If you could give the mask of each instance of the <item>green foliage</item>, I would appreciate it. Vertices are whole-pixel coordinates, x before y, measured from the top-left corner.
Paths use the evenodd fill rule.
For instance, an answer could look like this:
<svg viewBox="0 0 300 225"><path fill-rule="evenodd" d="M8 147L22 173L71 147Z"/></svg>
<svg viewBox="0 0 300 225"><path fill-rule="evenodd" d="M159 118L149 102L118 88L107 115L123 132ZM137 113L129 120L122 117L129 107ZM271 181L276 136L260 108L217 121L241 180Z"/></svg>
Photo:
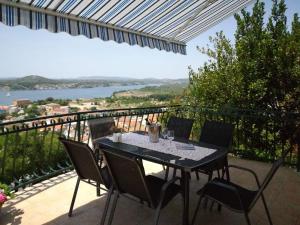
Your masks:
<svg viewBox="0 0 300 225"><path fill-rule="evenodd" d="M189 68L189 72L190 84L187 90L187 104L194 105L205 107L217 108L222 107L233 106L237 104L237 100L240 94L239 85L240 87L241 79L237 70L237 65L236 61L235 50L228 39L224 36L223 32L219 32L215 38L209 38L215 49L206 48L198 49L201 53L207 54L210 58L209 62L204 64L197 72Z"/></svg>
<svg viewBox="0 0 300 225"><path fill-rule="evenodd" d="M237 23L237 29L235 35L235 45L232 45L222 32L216 34L215 38L209 37L213 47L199 49L201 53L206 54L209 58L209 62L204 64L197 72L190 69L190 84L187 92L188 103L203 106L217 108L231 107L249 109L260 109L276 111L299 111L300 81L300 72L299 68L300 56L300 26L298 14L294 15L291 32L287 29L287 25L285 13L286 9L285 3L282 1L273 1L272 13L266 25L264 23L264 3L257 1L253 9L252 13L242 10L241 14L235 15Z"/></svg>
<svg viewBox="0 0 300 225"><path fill-rule="evenodd" d="M5 195L12 199L13 197L14 199L14 194L13 194L11 189L8 185L1 183L0 184L0 190L2 190Z"/></svg>
<svg viewBox="0 0 300 225"><path fill-rule="evenodd" d="M299 66L300 51L299 53L300 39L294 34L299 33L299 19L296 14L292 23L292 30L288 31L285 13L286 9L285 3L282 1L273 1L272 15L270 17L265 27L263 22L264 16L264 4L258 1L254 6L252 15L244 10L242 11L242 15L235 15L237 21L236 42L237 57L239 68L242 78L242 87L243 95L239 107L245 107L265 109L276 111L299 111L299 104L296 103L299 98L300 75Z"/></svg>
<svg viewBox="0 0 300 225"><path fill-rule="evenodd" d="M152 94L153 95L170 95L175 96L182 95L187 85L186 83L180 83L176 84L172 84L156 86L149 86L142 88L136 91L141 92L148 92Z"/></svg>
<svg viewBox="0 0 300 225"><path fill-rule="evenodd" d="M25 177L29 174L33 174L33 172L40 174L42 170L47 171L50 167L55 168L58 162L64 162L67 158L66 154L62 149L58 139L59 135L60 136L59 132L48 130L46 128L37 130L39 129L34 130L8 134L0 136L0 159L3 160L1 164L4 169L4 177L0 176L0 181L6 183L12 182L13 178Z"/></svg>
<svg viewBox="0 0 300 225"><path fill-rule="evenodd" d="M134 106L138 106L143 107L152 106L158 103L161 104L178 104L180 103L187 84L183 83L178 83L174 84L165 85L157 86L149 86L136 90L115 92L112 98L105 99L107 103L123 105L126 105L130 107Z"/></svg>
<svg viewBox="0 0 300 225"><path fill-rule="evenodd" d="M288 29L286 15L286 6L284 0L273 0L272 12L265 25L264 20L264 3L258 0L254 6L252 12L242 10L240 14L236 14L237 29L235 33L235 43L231 44L222 32L217 33L214 38L210 37L211 46L204 48L198 48L201 53L206 54L210 60L196 71L189 69L190 83L186 93L186 105L212 108L223 111L238 109L249 110L261 110L280 113L276 125L271 121L260 118L241 120L240 125L244 133L244 144L250 143L254 149L271 149L273 145L279 138L284 145L287 140L290 147L296 142L295 133L299 126L296 121L288 121L288 112L300 113L300 24L298 15L294 14L291 29ZM266 143L260 142L262 136L267 136L268 132L277 133L276 137L267 139Z"/></svg>
<svg viewBox="0 0 300 225"><path fill-rule="evenodd" d="M44 100L40 100L36 101L36 104L41 105L45 105L51 103L56 103L62 106L67 106L71 100L69 99L55 99L51 97L49 97Z"/></svg>
<svg viewBox="0 0 300 225"><path fill-rule="evenodd" d="M5 120L5 119L7 115L7 113L5 112L0 112L0 122L1 120Z"/></svg>
<svg viewBox="0 0 300 225"><path fill-rule="evenodd" d="M77 107L70 107L70 113L75 113L79 111L79 108Z"/></svg>
<svg viewBox="0 0 300 225"><path fill-rule="evenodd" d="M40 115L40 112L38 106L35 104L31 104L33 105L27 106L24 110L25 114L27 114L26 118L34 118Z"/></svg>

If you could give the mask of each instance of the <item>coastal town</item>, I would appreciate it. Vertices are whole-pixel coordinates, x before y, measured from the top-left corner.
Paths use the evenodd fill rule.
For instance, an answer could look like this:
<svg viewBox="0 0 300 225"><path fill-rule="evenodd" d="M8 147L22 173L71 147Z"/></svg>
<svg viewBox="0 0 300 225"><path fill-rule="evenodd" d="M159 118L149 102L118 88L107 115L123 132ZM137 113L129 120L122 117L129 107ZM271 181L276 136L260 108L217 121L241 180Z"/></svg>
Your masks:
<svg viewBox="0 0 300 225"><path fill-rule="evenodd" d="M159 86L149 86L139 89L115 92L109 97L90 98L70 99L54 99L52 96L45 99L34 101L26 98L14 99L11 104L0 104L0 123L29 119L43 116L60 115L64 114L88 111L123 108L128 108L152 106L158 106L172 103L176 104L180 103L182 94L187 85L184 83L180 84L175 84L167 86L163 85Z"/></svg>
<svg viewBox="0 0 300 225"><path fill-rule="evenodd" d="M76 101L64 101L63 105L56 103L52 102L45 104L39 104L28 99L18 99L13 101L12 105L0 105L0 112L2 123L18 120L23 120L29 118L41 116L55 115L66 114L77 111L96 110L95 102L88 101L81 103L76 103ZM67 103L69 105L64 105Z"/></svg>
<svg viewBox="0 0 300 225"><path fill-rule="evenodd" d="M0 89L2 92L0 104L0 123L3 123L27 119L31 119L43 116L60 115L64 114L88 111L122 108L129 108L151 106L155 106L172 103L178 103L183 92L188 84L186 79L163 80L147 79L142 79L138 80L132 78L128 80L115 77L108 78L105 80L102 78L97 78L82 80L77 79L71 80L67 80L49 79L44 77L33 75L15 79L0 79ZM98 86L105 85L108 81L110 85L122 85L124 91L114 91L110 97L104 97L96 94L92 97L87 97L69 98L65 96L53 98L50 92L49 97L45 96L37 97L38 93L33 93L36 91L50 90L56 85L54 89L69 90L80 93L83 84L88 84L90 88L84 91L92 90L90 83ZM20 95L17 97L12 94L17 90L25 90L30 92L33 96L28 97ZM127 89L127 84L148 84L140 89L137 85L136 89ZM63 86L76 84L75 86ZM39 100L32 100L34 99L41 99ZM75 88L76 85L76 89L68 89ZM158 84L152 85L154 83Z"/></svg>
<svg viewBox="0 0 300 225"><path fill-rule="evenodd" d="M71 118L70 115L64 115L72 112L76 108L75 112L80 112L91 111L99 109L105 109L105 100L102 100L102 104L100 106L97 102L89 100L74 101L70 101L68 105L61 105L57 103L50 103L43 105L37 105L33 102L28 99L20 99L13 101L13 104L8 106L0 106L0 114L2 117L2 123L24 120L24 119L29 118L34 115L36 120L31 120L31 122L22 122L22 124L27 124L32 127L32 122L37 126L45 124L52 125L47 128L40 128L40 132L46 131L49 132L54 132L66 136L70 138L76 138L77 129L77 125L78 125L76 121L65 124L59 124L55 125L56 122L58 122L55 117L48 118L44 120L40 121L38 117L49 116L53 116L57 115L60 120L72 120L72 116ZM120 131L130 131L138 126L140 130L146 129L146 124L148 120L153 121L157 121L157 114L148 114L147 117L135 115L130 117L126 116L121 116L114 118L116 126ZM82 133L81 137L82 141L88 143L90 138L90 132L84 121L81 121Z"/></svg>

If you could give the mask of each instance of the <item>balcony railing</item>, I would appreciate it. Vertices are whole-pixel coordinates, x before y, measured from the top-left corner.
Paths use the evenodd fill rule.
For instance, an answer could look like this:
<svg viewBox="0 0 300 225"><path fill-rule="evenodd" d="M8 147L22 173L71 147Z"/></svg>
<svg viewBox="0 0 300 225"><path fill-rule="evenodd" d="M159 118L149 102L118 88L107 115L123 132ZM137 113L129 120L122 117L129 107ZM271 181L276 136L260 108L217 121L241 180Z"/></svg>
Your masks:
<svg viewBox="0 0 300 225"><path fill-rule="evenodd" d="M116 123L117 127L122 128L123 132L146 130L146 126L145 119L147 118L151 121L159 121L164 125L171 115L181 116L195 119L192 133L190 138L194 140L198 139L204 121L208 119L218 120L233 123L235 128L231 153L236 156L257 160L266 161L272 161L282 154L287 149L294 148L286 159L286 165L297 168L300 172L300 154L298 149L292 146L289 140L293 130L298 126L300 117L298 113L278 113L262 111L252 111L240 110L220 111L209 109L191 107L171 106L161 106L160 107L132 108L91 111L76 113L43 117L0 124L0 181L11 184L15 190L19 189L64 172L68 171L73 168L58 139L62 135L70 139L79 140L83 142L90 143L90 133L88 127L88 120L103 117L113 117Z"/></svg>

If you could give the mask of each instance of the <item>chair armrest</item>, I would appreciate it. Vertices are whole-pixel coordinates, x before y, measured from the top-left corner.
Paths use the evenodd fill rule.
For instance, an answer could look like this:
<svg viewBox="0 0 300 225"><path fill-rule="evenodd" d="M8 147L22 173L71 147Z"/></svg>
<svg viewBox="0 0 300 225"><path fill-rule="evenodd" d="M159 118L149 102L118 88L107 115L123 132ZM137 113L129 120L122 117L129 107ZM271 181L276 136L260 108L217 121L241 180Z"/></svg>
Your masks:
<svg viewBox="0 0 300 225"><path fill-rule="evenodd" d="M202 197L206 196L209 198L211 198L218 202L222 204L226 204L226 203L222 201L222 200L215 196L215 193L220 191L223 193L222 196L227 196L227 198L233 199L235 198L239 203L242 208L244 208L244 204L243 203L239 192L237 188L229 183L222 182L215 180L211 180L213 181L210 181L204 186L200 192L200 197Z"/></svg>
<svg viewBox="0 0 300 225"><path fill-rule="evenodd" d="M208 181L207 185L213 185L218 186L222 188L226 189L232 192L238 196L239 196L239 193L236 187L232 186L232 185L221 182L215 181L213 180L209 182ZM205 185L202 191L204 192L205 191L205 187L208 187L206 186Z"/></svg>
<svg viewBox="0 0 300 225"><path fill-rule="evenodd" d="M235 165L228 165L228 168L234 168L240 170L242 170L248 172L253 175L256 181L258 187L259 189L261 185L260 184L257 174L252 170L248 168L243 167Z"/></svg>

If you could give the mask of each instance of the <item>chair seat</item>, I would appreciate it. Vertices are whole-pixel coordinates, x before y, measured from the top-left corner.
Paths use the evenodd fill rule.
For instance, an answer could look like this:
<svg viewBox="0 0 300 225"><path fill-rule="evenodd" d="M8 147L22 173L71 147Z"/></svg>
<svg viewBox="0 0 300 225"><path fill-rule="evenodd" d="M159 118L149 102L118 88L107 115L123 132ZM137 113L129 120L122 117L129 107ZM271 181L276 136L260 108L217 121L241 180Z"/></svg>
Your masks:
<svg viewBox="0 0 300 225"><path fill-rule="evenodd" d="M202 189L197 192L200 196L203 192L204 195L209 197L217 201L222 203L227 206L235 210L241 211L248 210L251 203L255 197L257 193L257 191L250 190L243 188L243 187L228 181L224 179L216 178L215 179L207 183ZM239 196L240 196L241 202L236 194L232 189L236 189Z"/></svg>
<svg viewBox="0 0 300 225"><path fill-rule="evenodd" d="M154 176L149 175L147 176L146 177L146 181L149 187L150 194L155 202L154 201L155 206L155 208L158 204L161 196L160 195L163 185L167 182L165 180ZM162 208L168 204L168 202L172 200L181 190L180 186L174 183L169 186L167 191L165 193L164 199L162 204Z"/></svg>

